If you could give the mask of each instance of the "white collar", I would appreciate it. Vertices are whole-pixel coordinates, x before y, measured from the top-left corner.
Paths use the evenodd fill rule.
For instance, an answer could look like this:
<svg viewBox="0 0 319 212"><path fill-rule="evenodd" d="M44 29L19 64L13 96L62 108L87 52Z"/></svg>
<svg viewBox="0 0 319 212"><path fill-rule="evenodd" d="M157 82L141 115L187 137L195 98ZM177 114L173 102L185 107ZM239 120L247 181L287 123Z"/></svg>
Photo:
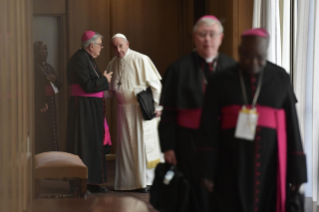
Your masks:
<svg viewBox="0 0 319 212"><path fill-rule="evenodd" d="M215 57L205 58L206 63L212 63L215 59L216 58L217 58L218 55L215 56Z"/></svg>
<svg viewBox="0 0 319 212"><path fill-rule="evenodd" d="M121 59L125 59L125 61L128 57L128 56L131 52L130 48L129 48L126 53L124 57L122 58L118 58Z"/></svg>

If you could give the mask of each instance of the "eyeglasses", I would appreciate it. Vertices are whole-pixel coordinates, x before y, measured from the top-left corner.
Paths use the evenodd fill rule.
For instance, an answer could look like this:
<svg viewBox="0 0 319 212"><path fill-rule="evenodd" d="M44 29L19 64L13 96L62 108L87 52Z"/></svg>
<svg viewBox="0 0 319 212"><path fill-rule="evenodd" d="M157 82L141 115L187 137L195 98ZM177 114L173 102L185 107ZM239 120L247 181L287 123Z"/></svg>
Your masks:
<svg viewBox="0 0 319 212"><path fill-rule="evenodd" d="M94 43L95 45L99 45L102 49L103 45L102 43L98 44L99 43Z"/></svg>
<svg viewBox="0 0 319 212"><path fill-rule="evenodd" d="M197 34L202 38L206 38L206 37L208 34L210 38L214 38L218 37L221 33L207 32L198 32Z"/></svg>

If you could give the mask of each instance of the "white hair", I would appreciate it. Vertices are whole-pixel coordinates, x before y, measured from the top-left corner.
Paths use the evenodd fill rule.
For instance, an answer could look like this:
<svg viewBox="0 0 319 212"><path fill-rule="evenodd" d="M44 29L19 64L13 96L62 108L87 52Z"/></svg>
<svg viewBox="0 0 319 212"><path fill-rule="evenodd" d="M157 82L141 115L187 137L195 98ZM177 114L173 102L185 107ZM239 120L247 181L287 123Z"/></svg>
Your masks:
<svg viewBox="0 0 319 212"><path fill-rule="evenodd" d="M98 39L99 38L103 39L103 36L101 34L97 33L95 33L95 35L93 37L86 41L82 42L81 47L84 48L90 47L89 46L90 44L95 43Z"/></svg>
<svg viewBox="0 0 319 212"><path fill-rule="evenodd" d="M206 24L204 25L211 26L215 24L219 25L220 30L220 34L221 32L222 34L224 29L221 23L220 22L220 21L214 19L208 18L203 18L198 21L197 22L194 26L193 28L193 32L196 32L198 27L201 25Z"/></svg>

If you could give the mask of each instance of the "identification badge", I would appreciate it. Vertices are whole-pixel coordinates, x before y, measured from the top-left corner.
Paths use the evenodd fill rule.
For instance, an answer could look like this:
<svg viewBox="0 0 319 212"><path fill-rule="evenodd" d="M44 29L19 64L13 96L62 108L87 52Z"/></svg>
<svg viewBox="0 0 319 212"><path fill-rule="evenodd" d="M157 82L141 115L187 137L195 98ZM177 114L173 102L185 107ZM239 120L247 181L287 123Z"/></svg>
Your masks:
<svg viewBox="0 0 319 212"><path fill-rule="evenodd" d="M50 83L56 95L58 93L58 89L51 81Z"/></svg>
<svg viewBox="0 0 319 212"><path fill-rule="evenodd" d="M258 114L256 110L257 109L248 109L244 107L242 108L244 109L240 110L237 122L235 133L235 137L240 139L244 139L248 140L253 141L255 137L256 128L258 119Z"/></svg>

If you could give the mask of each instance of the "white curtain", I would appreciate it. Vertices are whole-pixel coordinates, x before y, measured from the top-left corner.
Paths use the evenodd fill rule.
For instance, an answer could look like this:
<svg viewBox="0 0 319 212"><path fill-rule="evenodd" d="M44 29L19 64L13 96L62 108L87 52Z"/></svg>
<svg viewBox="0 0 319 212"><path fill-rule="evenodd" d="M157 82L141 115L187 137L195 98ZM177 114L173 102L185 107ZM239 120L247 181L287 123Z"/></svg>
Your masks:
<svg viewBox="0 0 319 212"><path fill-rule="evenodd" d="M279 10L279 0L254 0L253 23L253 28L257 28L262 27L268 31L270 35L270 43L268 51L268 60L276 64L281 66L282 62L282 56L281 51L282 47L281 40L280 17Z"/></svg>
<svg viewBox="0 0 319 212"><path fill-rule="evenodd" d="M278 0L255 0L253 23L253 27L264 27L269 31L271 38L269 60L284 67L289 73L292 69L290 68L291 60L293 61L293 85L298 102L296 106L297 110L303 143L307 158L308 183L304 184L304 189L306 197L311 197L313 204L313 211L316 211L319 204L319 160L318 154L319 150L319 58L319 0L294 0L295 9L294 13L295 29L294 51L293 58L291 58L291 37L290 24L292 20L290 20L291 14L290 0L279 0L283 2L283 23L281 27L280 22L277 18L278 7L279 5ZM277 45L280 40L278 26L283 32L281 45ZM280 47L282 47L282 55ZM281 58L277 58L281 55Z"/></svg>
<svg viewBox="0 0 319 212"><path fill-rule="evenodd" d="M297 98L299 100L297 107L304 144L305 151L307 155L308 183L305 186L305 195L312 198L312 200L315 204L314 210L316 209L316 205L319 205L318 192L319 191L318 184L318 167L319 165L318 160L319 124L319 14L319 2L316 0L299 0L298 3L296 51L294 65L294 85Z"/></svg>

